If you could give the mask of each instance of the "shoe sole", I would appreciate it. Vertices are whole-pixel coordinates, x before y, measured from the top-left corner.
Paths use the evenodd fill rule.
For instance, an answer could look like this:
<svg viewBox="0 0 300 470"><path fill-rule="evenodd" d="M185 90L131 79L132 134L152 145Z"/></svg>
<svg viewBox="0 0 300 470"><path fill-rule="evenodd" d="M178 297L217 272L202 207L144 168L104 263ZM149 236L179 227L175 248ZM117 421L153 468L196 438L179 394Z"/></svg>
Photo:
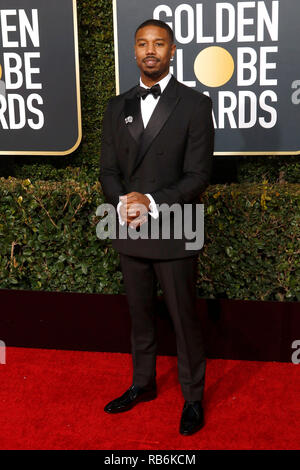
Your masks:
<svg viewBox="0 0 300 470"><path fill-rule="evenodd" d="M203 423L197 426L191 431L181 431L181 430L179 431L181 435L186 436L192 435L199 431L203 428L205 423Z"/></svg>

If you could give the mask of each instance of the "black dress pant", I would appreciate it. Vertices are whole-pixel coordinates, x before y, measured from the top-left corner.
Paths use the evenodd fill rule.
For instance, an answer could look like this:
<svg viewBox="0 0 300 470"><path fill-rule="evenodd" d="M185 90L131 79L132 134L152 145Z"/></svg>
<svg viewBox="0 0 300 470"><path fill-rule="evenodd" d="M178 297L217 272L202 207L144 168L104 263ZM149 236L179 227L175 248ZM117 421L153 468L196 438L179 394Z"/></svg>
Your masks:
<svg viewBox="0 0 300 470"><path fill-rule="evenodd" d="M185 400L195 401L203 398L206 363L199 315L196 308L196 299L197 255L179 259L159 260L134 257L120 254L121 265L131 318L132 327L131 332L131 340L133 367L133 384L148 389L154 386L156 378L156 350L157 346L154 315L155 315L157 278L163 291L166 304L174 325L176 337L178 364L178 377Z"/></svg>

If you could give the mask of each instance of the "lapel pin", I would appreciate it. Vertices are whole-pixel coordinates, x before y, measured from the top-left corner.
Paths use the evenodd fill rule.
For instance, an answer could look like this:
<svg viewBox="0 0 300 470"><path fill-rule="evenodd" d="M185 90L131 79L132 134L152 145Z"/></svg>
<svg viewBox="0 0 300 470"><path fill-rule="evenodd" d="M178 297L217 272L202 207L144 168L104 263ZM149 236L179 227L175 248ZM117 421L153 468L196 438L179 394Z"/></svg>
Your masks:
<svg viewBox="0 0 300 470"><path fill-rule="evenodd" d="M125 118L125 122L126 124L134 122L133 121L133 117L131 116L129 116Z"/></svg>

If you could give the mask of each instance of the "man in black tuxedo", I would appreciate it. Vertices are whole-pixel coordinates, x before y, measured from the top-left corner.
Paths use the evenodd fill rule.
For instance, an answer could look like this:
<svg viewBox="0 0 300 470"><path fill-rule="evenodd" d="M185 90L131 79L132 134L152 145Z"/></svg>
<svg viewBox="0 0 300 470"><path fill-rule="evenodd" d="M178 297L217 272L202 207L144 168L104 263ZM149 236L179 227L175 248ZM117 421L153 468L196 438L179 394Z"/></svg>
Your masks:
<svg viewBox="0 0 300 470"><path fill-rule="evenodd" d="M212 118L212 104L210 98L178 82L169 72L169 67L176 50L172 30L164 22L157 20L148 20L137 28L135 35L135 58L140 71L140 85L110 100L103 121L100 181L107 201L118 210L118 223L116 239L112 240L113 246L120 254L120 261L131 315L132 329L131 337L133 364L133 383L126 392L106 405L105 412L112 413L127 411L140 402L156 398L156 339L154 317L157 278L161 286L169 312L174 324L177 346L179 380L185 401L180 422L180 433L184 435L192 434L201 428L204 423L202 402L206 364L200 325L196 307L196 292L197 258L201 247L197 246L187 249L185 232L179 240L171 228L168 240L161 236L154 238L121 238L119 230L125 225L129 232L150 228L154 221L162 223L165 207L176 205L184 210L188 205L192 210L182 224L190 223L195 228L197 205L200 196L209 184L212 162L214 132Z"/></svg>

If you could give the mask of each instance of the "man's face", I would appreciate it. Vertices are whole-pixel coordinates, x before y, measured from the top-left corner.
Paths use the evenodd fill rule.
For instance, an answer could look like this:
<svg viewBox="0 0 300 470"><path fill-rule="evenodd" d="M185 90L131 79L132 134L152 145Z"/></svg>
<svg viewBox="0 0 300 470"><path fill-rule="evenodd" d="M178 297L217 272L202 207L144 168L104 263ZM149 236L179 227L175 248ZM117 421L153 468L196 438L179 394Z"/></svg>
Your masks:
<svg viewBox="0 0 300 470"><path fill-rule="evenodd" d="M135 42L135 51L136 61L141 73L142 78L144 76L154 80L162 78L168 74L170 61L174 55L176 47L175 44L172 44L168 33L165 29L152 25L150 26L146 26L137 31Z"/></svg>

